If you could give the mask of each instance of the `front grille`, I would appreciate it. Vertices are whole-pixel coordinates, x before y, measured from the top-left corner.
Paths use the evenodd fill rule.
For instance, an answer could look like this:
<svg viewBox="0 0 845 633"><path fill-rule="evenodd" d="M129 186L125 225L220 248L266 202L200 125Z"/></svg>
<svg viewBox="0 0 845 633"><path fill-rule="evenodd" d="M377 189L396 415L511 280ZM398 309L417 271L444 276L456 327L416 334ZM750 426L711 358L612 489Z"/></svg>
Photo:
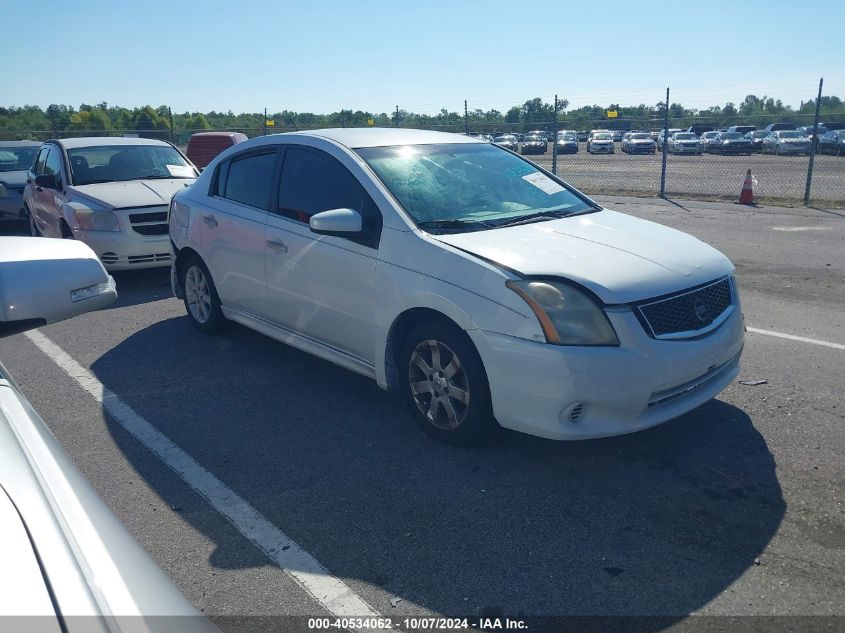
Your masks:
<svg viewBox="0 0 845 633"><path fill-rule="evenodd" d="M703 334L719 324L726 316L733 303L733 294L730 278L725 278L697 289L636 306L637 315L649 335L656 338L689 338Z"/></svg>
<svg viewBox="0 0 845 633"><path fill-rule="evenodd" d="M167 211L156 212L136 213L129 214L129 220L134 231L142 235L149 236L165 235L168 234Z"/></svg>

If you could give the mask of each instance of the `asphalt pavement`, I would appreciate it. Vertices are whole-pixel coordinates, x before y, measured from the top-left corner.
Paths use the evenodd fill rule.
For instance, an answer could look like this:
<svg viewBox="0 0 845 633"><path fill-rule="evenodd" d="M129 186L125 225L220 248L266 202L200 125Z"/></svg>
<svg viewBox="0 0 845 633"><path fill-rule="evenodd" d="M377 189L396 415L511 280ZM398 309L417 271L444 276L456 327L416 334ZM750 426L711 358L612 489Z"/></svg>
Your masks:
<svg viewBox="0 0 845 633"><path fill-rule="evenodd" d="M735 261L748 331L740 378L714 401L670 423L630 436L568 443L548 441L503 431L481 448L459 449L438 444L418 429L402 404L368 380L233 324L221 336L205 337L190 326L181 303L171 296L167 269L116 274L120 298L114 306L39 330L134 410L301 547L377 612L397 620L406 615L615 616L663 616L640 622L644 630L726 630L724 616L783 616L779 624L809 631L811 622L828 630L845 623L845 507L843 386L845 375L845 215L841 211L597 196L608 207L684 230L719 248ZM0 340L0 358L52 430L114 512L196 606L210 616L328 615L327 602L308 592L127 431L25 335ZM234 619L217 619L223 629L235 629ZM834 620L812 620L807 616L841 616ZM801 337L797 341L758 331Z"/></svg>

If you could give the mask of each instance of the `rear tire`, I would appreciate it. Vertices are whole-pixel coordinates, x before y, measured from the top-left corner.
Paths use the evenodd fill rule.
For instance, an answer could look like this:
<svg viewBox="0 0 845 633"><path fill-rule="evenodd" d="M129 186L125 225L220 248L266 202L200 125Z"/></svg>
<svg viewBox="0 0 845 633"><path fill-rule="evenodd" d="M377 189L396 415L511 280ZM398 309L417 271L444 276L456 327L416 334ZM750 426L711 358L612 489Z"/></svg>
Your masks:
<svg viewBox="0 0 845 633"><path fill-rule="evenodd" d="M184 303L188 317L194 327L203 333L212 334L221 330L226 325L226 320L222 312L219 297L210 274L204 263L197 257L190 257L182 264L182 286L185 294Z"/></svg>
<svg viewBox="0 0 845 633"><path fill-rule="evenodd" d="M29 233L30 237L41 237L41 233L36 224L34 217L27 207L26 209L27 221Z"/></svg>
<svg viewBox="0 0 845 633"><path fill-rule="evenodd" d="M458 446L467 446L478 443L495 428L488 381L482 361L470 339L464 332L444 322L431 321L417 325L411 330L402 345L399 361L400 380L406 401L416 421L429 435L442 442Z"/></svg>

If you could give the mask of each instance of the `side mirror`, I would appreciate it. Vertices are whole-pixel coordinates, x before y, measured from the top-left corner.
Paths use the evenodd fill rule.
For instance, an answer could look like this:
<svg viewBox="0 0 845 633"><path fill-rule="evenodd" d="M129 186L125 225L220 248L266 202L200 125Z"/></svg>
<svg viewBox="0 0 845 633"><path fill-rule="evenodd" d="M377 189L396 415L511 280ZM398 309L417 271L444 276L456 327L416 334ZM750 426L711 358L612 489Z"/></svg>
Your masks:
<svg viewBox="0 0 845 633"><path fill-rule="evenodd" d="M58 184L58 180L54 174L44 174L35 176L35 185L47 189L51 189L56 190L59 188Z"/></svg>
<svg viewBox="0 0 845 633"><path fill-rule="evenodd" d="M79 241L58 239L21 237L0 237L0 338L73 317L111 304L117 299L116 284L90 247Z"/></svg>
<svg viewBox="0 0 845 633"><path fill-rule="evenodd" d="M318 234L342 237L353 237L361 234L363 229L361 216L356 210L341 208L317 213L310 217L309 224L311 231Z"/></svg>

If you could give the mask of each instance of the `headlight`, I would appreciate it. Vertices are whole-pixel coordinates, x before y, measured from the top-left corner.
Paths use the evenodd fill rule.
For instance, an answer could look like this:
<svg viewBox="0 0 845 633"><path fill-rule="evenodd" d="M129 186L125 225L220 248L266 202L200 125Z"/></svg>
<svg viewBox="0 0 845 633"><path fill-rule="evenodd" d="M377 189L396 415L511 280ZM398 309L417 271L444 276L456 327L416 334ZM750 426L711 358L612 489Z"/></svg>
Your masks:
<svg viewBox="0 0 845 633"><path fill-rule="evenodd" d="M97 211L87 208L74 208L73 212L80 229L88 231L110 231L115 232L120 231L120 228L117 216L112 212L108 211Z"/></svg>
<svg viewBox="0 0 845 633"><path fill-rule="evenodd" d="M0 198L10 197L7 189L5 185L1 183L0 184Z"/></svg>
<svg viewBox="0 0 845 633"><path fill-rule="evenodd" d="M563 345L601 345L610 346L620 344L604 312L592 299L582 292L567 284L553 281L523 280L507 282L507 286L523 298L537 317L548 343Z"/></svg>

